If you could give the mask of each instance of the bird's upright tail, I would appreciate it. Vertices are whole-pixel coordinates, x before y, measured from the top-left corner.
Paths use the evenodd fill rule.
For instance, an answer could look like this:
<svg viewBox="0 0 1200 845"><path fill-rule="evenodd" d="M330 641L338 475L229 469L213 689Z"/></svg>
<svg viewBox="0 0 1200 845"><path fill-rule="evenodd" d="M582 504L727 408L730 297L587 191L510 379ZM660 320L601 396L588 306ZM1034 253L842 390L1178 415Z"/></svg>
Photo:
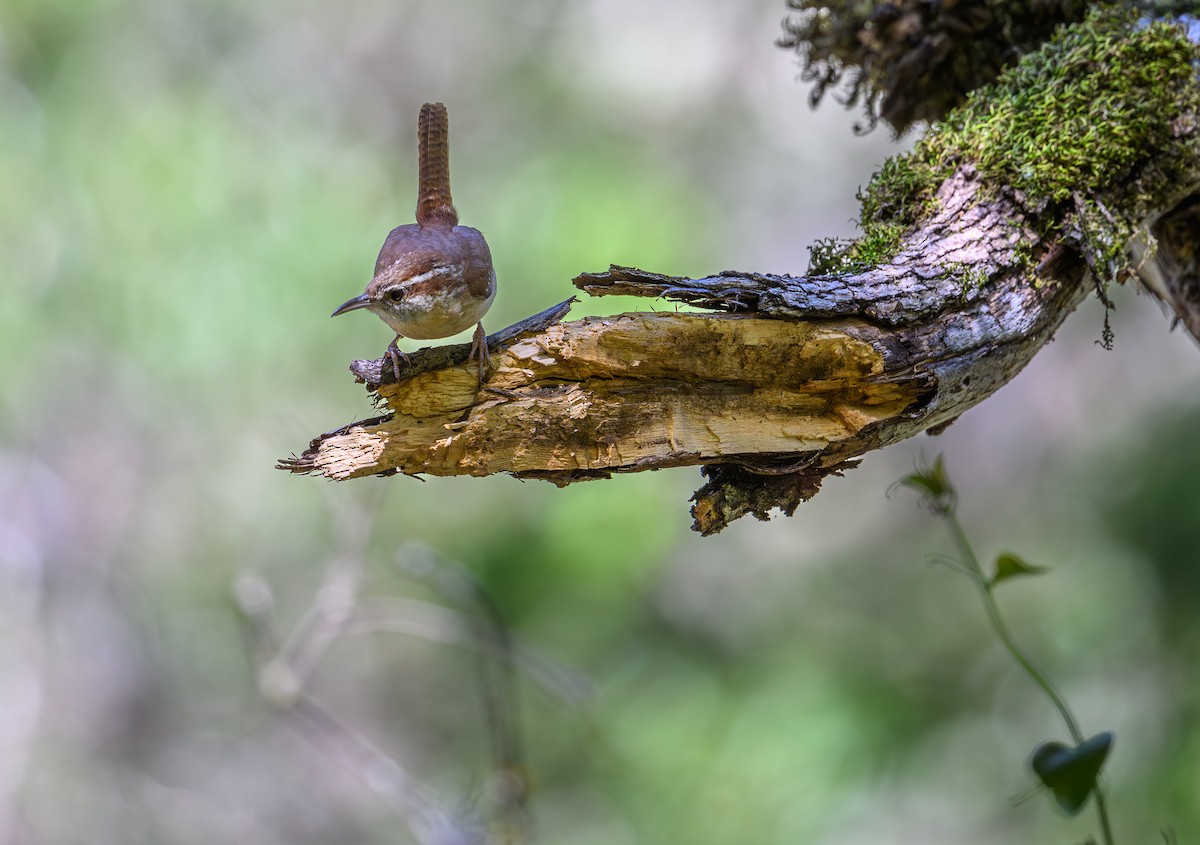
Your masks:
<svg viewBox="0 0 1200 845"><path fill-rule="evenodd" d="M416 221L422 226L432 225L455 226L459 220L452 200L450 183L448 139L448 116L446 107L441 103L427 103L422 106L418 126L419 156L419 182Z"/></svg>

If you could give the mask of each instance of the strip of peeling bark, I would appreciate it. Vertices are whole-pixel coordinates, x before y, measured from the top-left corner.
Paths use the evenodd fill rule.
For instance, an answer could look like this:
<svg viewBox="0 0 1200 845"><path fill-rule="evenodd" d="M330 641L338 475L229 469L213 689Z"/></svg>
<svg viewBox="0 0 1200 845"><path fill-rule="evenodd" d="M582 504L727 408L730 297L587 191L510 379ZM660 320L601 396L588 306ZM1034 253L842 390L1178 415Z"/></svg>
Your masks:
<svg viewBox="0 0 1200 845"><path fill-rule="evenodd" d="M1032 277L1028 255L1042 248L1017 201L1006 195L982 200L979 181L966 169L945 183L938 196L940 211L908 239L892 263L856 275L793 277L729 273L703 279L681 279L625 268L578 277L576 285L594 295L620 293L668 297L728 313L631 313L550 325L492 340L494 370L482 387L465 361L466 345L417 352L399 384L381 362L356 362L354 369L389 413L318 437L301 456L280 462L281 468L340 480L379 473L485 475L500 472L564 483L623 472L689 465L703 465L710 480L695 498L695 527L707 535L747 512L763 517L775 506L789 512L816 492L822 477L853 465L854 457L925 430L943 426L1001 386L1020 370L1088 291L1084 261L1068 249L1049 254L1039 277Z"/></svg>

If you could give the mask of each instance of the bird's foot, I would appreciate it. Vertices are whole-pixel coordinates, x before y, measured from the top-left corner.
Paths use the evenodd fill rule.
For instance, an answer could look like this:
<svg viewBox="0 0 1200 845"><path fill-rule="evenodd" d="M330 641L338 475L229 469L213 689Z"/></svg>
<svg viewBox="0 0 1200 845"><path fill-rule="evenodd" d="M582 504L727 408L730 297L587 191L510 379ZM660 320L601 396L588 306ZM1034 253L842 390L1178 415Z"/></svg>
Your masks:
<svg viewBox="0 0 1200 845"><path fill-rule="evenodd" d="M485 381L487 373L493 367L482 323L480 321L477 326L473 337L472 344L468 357L468 363L473 358L478 358L478 376L481 384Z"/></svg>
<svg viewBox="0 0 1200 845"><path fill-rule="evenodd" d="M399 382L401 377L401 370L400 361L403 360L405 369L409 366L410 362L409 358L406 353L399 349L397 343L401 336L397 335L388 346L385 356L392 363L393 372L397 382Z"/></svg>

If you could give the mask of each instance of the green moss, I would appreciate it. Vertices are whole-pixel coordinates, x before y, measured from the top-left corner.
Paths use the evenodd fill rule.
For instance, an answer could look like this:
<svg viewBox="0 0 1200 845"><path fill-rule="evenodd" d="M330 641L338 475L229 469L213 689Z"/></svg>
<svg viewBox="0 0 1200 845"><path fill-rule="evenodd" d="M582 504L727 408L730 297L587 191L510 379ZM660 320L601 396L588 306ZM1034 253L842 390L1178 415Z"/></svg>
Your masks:
<svg viewBox="0 0 1200 845"><path fill-rule="evenodd" d="M972 292L982 287L989 280L989 275L983 267L955 262L945 265L945 275L960 279L962 296L964 302Z"/></svg>
<svg viewBox="0 0 1200 845"><path fill-rule="evenodd" d="M959 167L972 164L987 182L1018 188L1044 228L1081 235L1095 270L1105 279L1117 278L1124 266L1124 247L1133 231L1162 193L1200 177L1195 127L1180 122L1200 115L1200 87L1195 76L1200 53L1181 27L1162 21L1138 28L1135 13L1102 8L1091 12L1083 22L1061 29L1051 41L985 87L973 92L964 104L931 129L909 154L889 159L860 194L862 239L842 246L837 258L843 261L887 260L883 244L899 245L896 226L910 227L926 215L938 186Z"/></svg>
<svg viewBox="0 0 1200 845"><path fill-rule="evenodd" d="M837 275L858 272L873 267L895 255L907 227L900 224L881 223L871 227L861 238L851 240L831 238L818 240L810 248L809 272L816 274Z"/></svg>
<svg viewBox="0 0 1200 845"><path fill-rule="evenodd" d="M1027 57L991 87L981 90L925 140L925 157L932 165L951 166L957 158L968 158L986 175L1016 187L1036 201L1061 202L1076 192L1097 193L1119 188L1147 158L1173 143L1172 114L1200 109L1200 91L1192 63L1200 56L1181 28L1161 21L1136 31L1133 17L1101 12L1064 31L1044 49Z"/></svg>
<svg viewBox="0 0 1200 845"><path fill-rule="evenodd" d="M810 247L809 273L817 274L839 274L860 272L887 261L896 255L904 235L931 205L933 194L941 180L933 168L920 166L909 156L894 156L887 160L865 188L860 190L857 197L861 205L860 222L863 233L858 239L820 239Z"/></svg>
<svg viewBox="0 0 1200 845"><path fill-rule="evenodd" d="M934 192L943 180L952 171L930 166L918 154L921 150L919 145L913 154L888 159L866 187L859 192L858 197L861 204L861 219L865 225L873 226L892 222L907 226L916 222L931 205Z"/></svg>

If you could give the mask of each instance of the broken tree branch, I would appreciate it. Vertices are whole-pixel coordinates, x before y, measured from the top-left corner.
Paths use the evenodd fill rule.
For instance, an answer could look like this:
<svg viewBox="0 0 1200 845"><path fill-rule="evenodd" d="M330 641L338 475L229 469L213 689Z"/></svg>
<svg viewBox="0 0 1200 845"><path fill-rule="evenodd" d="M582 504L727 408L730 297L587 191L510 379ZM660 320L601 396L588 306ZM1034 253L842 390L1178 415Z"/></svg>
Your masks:
<svg viewBox="0 0 1200 845"><path fill-rule="evenodd" d="M859 456L924 431L937 432L1011 379L1049 339L1068 314L1091 292L1134 273L1200 338L1200 292L1195 263L1200 175L1196 153L1200 106L1191 42L1178 30L1098 15L1052 44L1054 55L1021 65L943 134L931 133L909 158L890 161L864 196L864 241L888 246L882 259L866 261L851 248L825 270L798 277L730 272L693 280L622 267L577 277L575 285L588 293L660 297L719 313L629 313L561 323L568 302L489 338L494 368L483 385L466 362L467 345L417 351L398 383L383 362L355 362L351 368L387 413L319 436L301 455L280 461L279 468L339 480L377 474L487 475L500 472L564 484L621 473L699 464L709 479L693 498L696 530L709 535L746 513L765 519L773 507L788 513L816 493L823 478L855 465ZM1107 137L1081 136L1056 109L1091 108L1129 120L1140 135L1106 124ZM1133 42L1110 38L1119 25L1139 34ZM1111 48L1113 68L1096 51ZM997 151L1009 139L1020 147Z"/></svg>
<svg viewBox="0 0 1200 845"><path fill-rule="evenodd" d="M282 468L340 480L379 473L486 475L501 472L563 484L623 472L691 465L714 467L694 509L698 529L708 534L744 512L764 513L773 505L790 510L815 492L821 478L859 455L949 421L993 392L1021 368L1088 291L1080 258L1064 253L1045 278L1032 278L1018 257L1038 241L1011 197L979 201L980 181L966 170L947 182L939 196L943 211L915 233L890 265L851 276L786 277L728 273L702 280L677 279L625 268L578 277L575 284L591 293L634 293L708 305L731 313L620 314L553 325L492 346L495 369L482 387L465 361L432 369L425 362L443 349L412 353L413 366L398 385L382 362L357 362L353 368L391 413L320 436L301 456L281 463ZM745 491L765 483L773 492L756 498Z"/></svg>

